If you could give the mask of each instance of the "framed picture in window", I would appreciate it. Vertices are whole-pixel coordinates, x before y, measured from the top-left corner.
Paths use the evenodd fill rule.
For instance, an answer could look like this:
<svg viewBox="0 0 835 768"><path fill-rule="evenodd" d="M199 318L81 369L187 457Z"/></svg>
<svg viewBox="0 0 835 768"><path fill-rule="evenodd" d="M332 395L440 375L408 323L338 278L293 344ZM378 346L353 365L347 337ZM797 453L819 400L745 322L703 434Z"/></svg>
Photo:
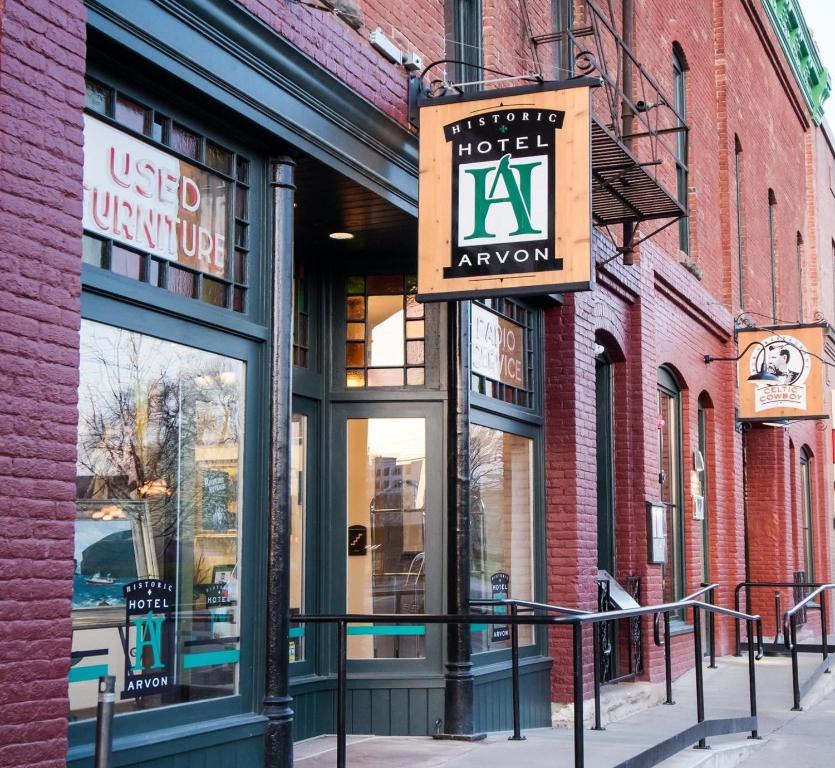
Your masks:
<svg viewBox="0 0 835 768"><path fill-rule="evenodd" d="M123 586L139 578L158 578L158 570L149 519L147 502L140 500L109 499L105 500L77 500L76 505L74 571L72 605L73 627L80 628L114 625L124 623L124 607Z"/></svg>

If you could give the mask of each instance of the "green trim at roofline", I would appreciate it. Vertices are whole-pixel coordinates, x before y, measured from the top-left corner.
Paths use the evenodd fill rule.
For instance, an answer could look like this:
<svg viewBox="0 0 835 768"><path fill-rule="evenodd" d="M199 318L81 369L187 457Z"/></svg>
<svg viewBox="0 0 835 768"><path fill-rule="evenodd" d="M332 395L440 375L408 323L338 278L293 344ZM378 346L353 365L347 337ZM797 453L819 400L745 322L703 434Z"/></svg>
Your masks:
<svg viewBox="0 0 835 768"><path fill-rule="evenodd" d="M799 0L762 0L770 21L802 92L815 124L819 125L823 117L823 105L831 91L831 76L823 65L800 7Z"/></svg>

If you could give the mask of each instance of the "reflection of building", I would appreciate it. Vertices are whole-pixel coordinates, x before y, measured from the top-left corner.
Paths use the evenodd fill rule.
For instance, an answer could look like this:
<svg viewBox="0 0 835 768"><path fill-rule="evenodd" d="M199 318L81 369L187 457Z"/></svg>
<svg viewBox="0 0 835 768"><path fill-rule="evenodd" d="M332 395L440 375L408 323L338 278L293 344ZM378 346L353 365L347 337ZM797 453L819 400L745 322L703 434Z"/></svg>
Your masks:
<svg viewBox="0 0 835 768"><path fill-rule="evenodd" d="M290 595L294 613L464 611L448 599L454 574L457 600L508 581L509 595L592 609L597 605L597 568L640 580L644 604L681 597L704 580L719 581L724 605L747 571L754 578L829 577L832 460L828 434L811 422L735 431L735 367L702 361L734 350L735 324L835 318L832 296L832 140L815 121L828 84L799 13L793 37L775 31L785 20L766 3L684 3L673 20L662 3L636 5L632 95L613 92L619 71L594 93L592 135L595 289L570 296L487 298L476 311L497 332L513 332L500 358L463 378L470 401L457 425L448 306L416 301L417 129L409 122L408 73L366 43L378 25L426 61L464 60L442 75L458 82L480 79L478 65L514 73L530 42L513 3L431 1L421 9L434 22L416 27L413 3L364 3L365 18L289 3L134 0L5 0L0 41L4 85L0 220L8 253L2 365L12 435L0 464L6 501L0 513L15 574L3 596L33 609L9 618L8 631L27 645L44 637L43 615L55 616L38 676L38 712L51 729L72 711L68 737L38 743L38 759L78 767L92 752L96 660L118 671L123 647L113 613L87 619L54 598L72 592L76 499L143 499L150 517L141 543L158 576L177 587L177 688L163 696L120 705L116 732L145 735L117 743L119 765L194 763L255 765L286 765L291 740L333 731L334 668L332 636L312 627L288 626ZM440 628L416 626L411 635L380 627L350 637L351 671L364 679L349 694L355 732L427 734L437 720L457 734L508 727L511 713L483 704L506 700L511 682L504 639L481 634L471 644L444 642ZM622 51L623 18L606 19L600 2L527 3L546 81L613 57L580 55L585 46ZM550 724L551 705L571 699L570 652L562 637L525 631L526 726ZM664 502L666 564L647 563L646 501ZM235 571L237 604L209 614L206 596ZM458 426L472 453L472 499L462 492L467 468L450 446ZM643 638L643 679L659 681L661 651ZM35 685L7 691L0 712L31 704ZM693 664L687 625L674 646L676 671ZM623 238L642 239L688 207L691 215L631 249ZM296 423L291 513L286 430ZM465 688L461 709L446 711L444 691ZM575 36L552 33L552 7ZM83 460L107 448L109 456L93 471ZM453 534L470 525L471 552ZM729 650L729 628L722 623L718 651ZM805 45L783 51L779 42L799 36ZM5 663L29 664L25 646ZM21 748L43 734L35 720ZM811 70L818 84L794 79Z"/></svg>

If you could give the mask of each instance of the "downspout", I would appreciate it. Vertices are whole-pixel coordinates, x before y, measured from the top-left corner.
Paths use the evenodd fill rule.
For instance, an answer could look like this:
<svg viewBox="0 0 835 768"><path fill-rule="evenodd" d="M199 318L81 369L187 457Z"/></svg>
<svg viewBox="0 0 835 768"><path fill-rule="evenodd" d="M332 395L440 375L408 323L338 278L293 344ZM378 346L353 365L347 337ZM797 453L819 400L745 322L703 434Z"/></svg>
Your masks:
<svg viewBox="0 0 835 768"><path fill-rule="evenodd" d="M629 102L633 95L633 70L631 58L624 52L622 62L622 78L624 97L622 101L622 130L623 142L627 149L631 148L632 141L630 137L633 129L633 116ZM626 51L631 52L634 41L634 11L633 0L622 0L622 10L623 44ZM634 264L634 251L630 244L633 238L635 225L631 222L624 222L623 227L623 263L630 266Z"/></svg>
<svg viewBox="0 0 835 768"><path fill-rule="evenodd" d="M266 687L263 709L268 720L264 760L264 768L289 768L293 761L292 723L293 713L289 691L289 636L290 528L290 461L292 341L292 302L294 214L293 210L295 161L283 155L271 163L272 221L272 293L271 332L269 481L269 553L267 577Z"/></svg>

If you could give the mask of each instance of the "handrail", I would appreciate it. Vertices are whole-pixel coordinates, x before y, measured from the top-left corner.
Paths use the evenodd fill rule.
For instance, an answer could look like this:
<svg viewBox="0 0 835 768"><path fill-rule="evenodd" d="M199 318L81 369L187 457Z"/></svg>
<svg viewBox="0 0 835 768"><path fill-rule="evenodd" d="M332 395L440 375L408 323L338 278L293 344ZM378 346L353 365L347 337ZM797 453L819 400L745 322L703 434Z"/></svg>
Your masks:
<svg viewBox="0 0 835 768"><path fill-rule="evenodd" d="M792 607L784 613L783 622L784 630L788 625L789 621L810 601L818 595L835 588L835 583L824 583L819 586ZM788 651L792 649L784 633L784 640Z"/></svg>
<svg viewBox="0 0 835 768"><path fill-rule="evenodd" d="M693 600L707 593L712 593L719 587L718 583L713 583L708 585L704 585L698 590L682 598L684 600ZM660 640L659 627L659 622L662 615L660 612L655 615L653 630L654 642L657 647L661 647L663 645Z"/></svg>
<svg viewBox="0 0 835 768"><path fill-rule="evenodd" d="M762 623L759 615L751 615L692 599L685 599L678 602L612 611L583 612L572 608L569 615L517 615L518 607L533 610L533 605L524 606L525 601L472 601L494 605L507 604L511 613L503 615L479 613L457 614L299 614L288 617L291 624L319 624L336 623L338 631L337 650L337 768L345 768L347 756L347 646L348 624L444 624L497 624L510 626L512 634L512 659L514 682L514 739L520 739L518 704L518 626L523 625L551 626L568 625L572 627L573 649L574 764L576 768L584 767L583 706L584 699L583 626L620 619L692 608L693 612L697 707L697 725L647 750L638 757L645 758L643 765L652 766L681 750L685 742L689 745L697 736L699 748L706 748L706 736L716 732L715 726L720 723L723 733L750 730L753 738L757 738L757 711L753 644L749 644L749 683L750 717L705 722L700 621L701 612L731 616L748 622L749 635L753 635L753 624L757 625L761 648L762 644ZM595 642L595 664L600 651L599 642ZM539 608L562 608L538 603ZM666 644L669 649L669 629L667 624ZM599 697L595 696L595 702L599 711Z"/></svg>
<svg viewBox="0 0 835 768"><path fill-rule="evenodd" d="M483 606L516 605L517 609L522 608L534 610L542 610L570 615L581 615L590 613L590 611L530 601L511 598L505 599L478 599L469 601L470 606Z"/></svg>
<svg viewBox="0 0 835 768"><path fill-rule="evenodd" d="M826 599L826 592L835 588L835 583L825 583L820 585L784 613L783 620L784 645L791 654L792 664L793 711L801 710L800 702L802 697L821 674L829 672L828 620L827 616ZM822 660L820 664L801 688L799 677L797 633L797 622L798 614L813 598L820 596L819 604L821 625L821 640Z"/></svg>
<svg viewBox="0 0 835 768"><path fill-rule="evenodd" d="M750 592L752 588L778 588L782 589L809 588L816 589L821 586L821 582L773 581L744 581L738 583L734 590L734 608L740 611L740 598L742 590L746 590L746 606L750 607ZM741 635L739 621L735 621L735 656L741 656ZM780 623L780 593L775 593L775 633L779 633ZM787 636L784 631L784 643ZM775 645L778 640L775 635ZM785 630L785 624L781 627Z"/></svg>

